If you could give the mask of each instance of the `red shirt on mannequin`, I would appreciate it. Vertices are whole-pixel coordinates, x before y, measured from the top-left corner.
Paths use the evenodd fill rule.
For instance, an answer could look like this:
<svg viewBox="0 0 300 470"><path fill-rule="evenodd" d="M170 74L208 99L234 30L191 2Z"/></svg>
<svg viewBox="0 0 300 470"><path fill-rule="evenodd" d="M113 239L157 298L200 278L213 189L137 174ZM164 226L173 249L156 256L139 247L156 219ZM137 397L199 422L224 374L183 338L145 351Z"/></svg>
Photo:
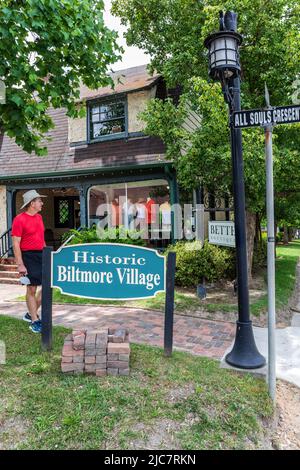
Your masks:
<svg viewBox="0 0 300 470"><path fill-rule="evenodd" d="M147 211L147 222L148 224L153 223L156 221L156 209L155 205L156 203L151 197L148 201L147 199L146 207Z"/></svg>

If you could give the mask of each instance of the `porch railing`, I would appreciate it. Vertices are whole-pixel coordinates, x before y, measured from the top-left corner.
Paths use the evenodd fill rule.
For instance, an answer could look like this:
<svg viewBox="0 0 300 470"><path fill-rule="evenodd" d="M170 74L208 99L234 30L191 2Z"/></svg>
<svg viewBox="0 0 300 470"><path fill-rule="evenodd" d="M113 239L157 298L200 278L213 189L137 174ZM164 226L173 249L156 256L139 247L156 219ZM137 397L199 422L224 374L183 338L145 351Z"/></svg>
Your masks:
<svg viewBox="0 0 300 470"><path fill-rule="evenodd" d="M74 234L71 235L65 240L60 247L61 248L68 244L71 239L76 235ZM78 232L82 230L84 228L81 226L76 229Z"/></svg>
<svg viewBox="0 0 300 470"><path fill-rule="evenodd" d="M11 228L10 228L1 235L0 236L0 259L4 257L5 255L11 251L12 247L11 232Z"/></svg>

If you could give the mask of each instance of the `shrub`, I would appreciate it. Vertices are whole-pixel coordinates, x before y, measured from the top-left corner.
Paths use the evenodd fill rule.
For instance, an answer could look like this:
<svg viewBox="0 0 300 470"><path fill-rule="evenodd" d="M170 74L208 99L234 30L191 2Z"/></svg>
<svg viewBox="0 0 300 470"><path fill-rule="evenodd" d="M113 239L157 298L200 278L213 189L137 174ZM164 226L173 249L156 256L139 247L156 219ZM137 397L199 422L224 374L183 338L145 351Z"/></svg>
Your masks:
<svg viewBox="0 0 300 470"><path fill-rule="evenodd" d="M227 256L227 261L224 274L224 278L227 279L233 280L237 277L236 270L236 252L235 248L231 247L225 247L219 246L219 249L225 252Z"/></svg>
<svg viewBox="0 0 300 470"><path fill-rule="evenodd" d="M140 236L141 232L134 230L127 230L126 234L126 238L123 238L122 228L110 229L97 229L95 226L91 228L85 228L79 231L75 229L73 229L66 233L63 237L63 241L67 240L73 234L73 238L66 244L71 245L89 243L114 243L129 244L134 245L145 246L146 244L145 240Z"/></svg>
<svg viewBox="0 0 300 470"><path fill-rule="evenodd" d="M223 279L228 276L228 272L232 271L232 256L231 252L205 242L202 249L200 242L196 241L191 242L181 241L168 247L166 254L170 251L176 251L176 272L175 279L176 285L186 287L193 287L202 282L204 277L208 282L212 282Z"/></svg>

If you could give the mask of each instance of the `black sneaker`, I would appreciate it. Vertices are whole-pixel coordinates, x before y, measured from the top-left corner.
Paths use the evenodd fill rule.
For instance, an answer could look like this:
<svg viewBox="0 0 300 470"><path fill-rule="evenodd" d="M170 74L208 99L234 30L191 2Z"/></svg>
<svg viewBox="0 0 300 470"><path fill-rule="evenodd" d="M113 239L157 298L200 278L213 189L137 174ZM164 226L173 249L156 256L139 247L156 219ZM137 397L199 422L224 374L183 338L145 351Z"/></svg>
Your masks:
<svg viewBox="0 0 300 470"><path fill-rule="evenodd" d="M28 311L26 314L25 313L22 319L27 322L31 322L30 323L32 322L32 318L30 314L29 313Z"/></svg>
<svg viewBox="0 0 300 470"><path fill-rule="evenodd" d="M39 320L32 322L30 326L29 327L30 330L35 333L41 333L42 330L41 321Z"/></svg>

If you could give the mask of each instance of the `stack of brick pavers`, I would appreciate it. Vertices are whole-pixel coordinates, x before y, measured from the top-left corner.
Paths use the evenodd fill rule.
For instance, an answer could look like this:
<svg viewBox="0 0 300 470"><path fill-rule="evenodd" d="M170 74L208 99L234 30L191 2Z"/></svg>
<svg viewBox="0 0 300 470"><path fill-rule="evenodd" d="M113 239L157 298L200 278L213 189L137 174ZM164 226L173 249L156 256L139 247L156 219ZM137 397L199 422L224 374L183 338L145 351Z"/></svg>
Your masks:
<svg viewBox="0 0 300 470"><path fill-rule="evenodd" d="M99 376L111 375L115 376L120 375L129 375L129 361L130 355L129 334L128 330L124 329L110 328L111 329L91 330L75 330L65 338L65 340L62 352L61 371L67 373L90 373Z"/></svg>

